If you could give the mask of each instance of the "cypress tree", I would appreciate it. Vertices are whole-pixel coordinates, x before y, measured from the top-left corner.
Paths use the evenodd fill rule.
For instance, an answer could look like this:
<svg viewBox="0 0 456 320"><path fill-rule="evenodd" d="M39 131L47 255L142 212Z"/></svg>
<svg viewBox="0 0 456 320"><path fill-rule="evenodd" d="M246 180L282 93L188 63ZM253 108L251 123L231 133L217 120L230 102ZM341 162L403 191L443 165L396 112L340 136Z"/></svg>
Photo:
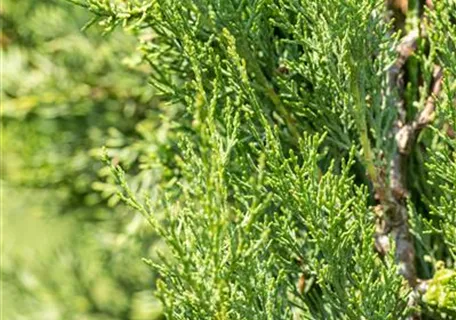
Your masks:
<svg viewBox="0 0 456 320"><path fill-rule="evenodd" d="M161 120L169 128L163 152L152 151L137 165L128 165L114 155L109 145L103 157L115 180L99 186L100 191L117 189L119 199L144 216L166 246L156 259L143 259L158 276L156 292L167 319L456 319L456 143L456 2L452 0L430 1L332 0L146 0L70 0L93 13L87 27L99 24L107 35L120 26L137 37L142 64L148 67L148 77L161 107ZM152 185L146 174L152 172L156 175ZM136 139L125 149L134 151ZM161 134L151 125L149 133Z"/></svg>
<svg viewBox="0 0 456 320"><path fill-rule="evenodd" d="M75 1L94 13L93 23L100 23L109 31L119 25L137 32L143 59L151 68L150 80L169 108L184 108L184 114L175 125L187 128L179 134L181 145L175 156L177 160L176 177L153 202L130 191L120 166L112 166L124 201L143 213L171 250L159 264L150 262L151 267L159 272L158 293L169 319L407 319L455 317L455 282L454 261L456 174L454 132L455 128L456 2L452 1L281 1L117 1Z"/></svg>

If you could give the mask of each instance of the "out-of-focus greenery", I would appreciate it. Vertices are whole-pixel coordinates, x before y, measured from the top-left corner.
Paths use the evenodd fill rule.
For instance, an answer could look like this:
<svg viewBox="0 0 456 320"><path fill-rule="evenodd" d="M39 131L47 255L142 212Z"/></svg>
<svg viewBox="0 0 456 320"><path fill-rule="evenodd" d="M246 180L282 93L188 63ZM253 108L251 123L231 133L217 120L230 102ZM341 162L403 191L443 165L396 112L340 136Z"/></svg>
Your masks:
<svg viewBox="0 0 456 320"><path fill-rule="evenodd" d="M142 217L118 204L117 190L100 158L102 146L106 146L108 154L125 168L134 167L147 168L129 180L137 191L146 190L153 195L155 185L166 178L166 171L154 165L157 158L172 160L172 125L168 119L174 116L160 104L147 80L148 71L135 54L136 38L121 31L104 36L96 29L80 31L89 18L85 11L60 0L5 0L2 4L2 75L2 178L4 234L2 270L2 285L4 289L3 313L7 319L154 319L161 316L161 307L152 294L155 274L140 261L142 257L154 256L155 248L161 245Z"/></svg>
<svg viewBox="0 0 456 320"><path fill-rule="evenodd" d="M4 316L8 319L158 319L162 308L154 299L151 291L153 275L140 263L139 258L147 253L150 242L139 243L148 237L143 233L133 238L123 238L115 232L107 230L105 226L95 225L78 221L69 216L51 219L42 217L43 214L58 213L58 196L55 192L34 190L11 190L7 188L4 192L5 196L16 201L5 201L4 209L6 221L3 229L5 241L3 255L2 275Z"/></svg>

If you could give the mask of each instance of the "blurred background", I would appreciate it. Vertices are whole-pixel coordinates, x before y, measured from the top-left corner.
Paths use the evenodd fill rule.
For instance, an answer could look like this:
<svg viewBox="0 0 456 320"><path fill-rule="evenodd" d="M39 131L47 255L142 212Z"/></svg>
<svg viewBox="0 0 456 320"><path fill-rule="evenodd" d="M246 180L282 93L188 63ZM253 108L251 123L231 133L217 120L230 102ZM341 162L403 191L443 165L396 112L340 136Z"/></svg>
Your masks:
<svg viewBox="0 0 456 320"><path fill-rule="evenodd" d="M160 164L172 162L174 134L172 123L173 112L161 104L147 80L148 69L137 52L135 37L119 30L106 35L96 26L83 30L90 17L87 12L63 0L2 0L1 19L2 89L2 176L3 252L1 269L3 293L2 312L5 319L161 319L161 306L153 295L155 275L141 258L157 259L157 252L162 246L143 217L120 203L110 169L101 161L102 147L106 146L108 156L131 174L127 178L134 192L145 192L153 198L161 184L169 183L169 169Z"/></svg>

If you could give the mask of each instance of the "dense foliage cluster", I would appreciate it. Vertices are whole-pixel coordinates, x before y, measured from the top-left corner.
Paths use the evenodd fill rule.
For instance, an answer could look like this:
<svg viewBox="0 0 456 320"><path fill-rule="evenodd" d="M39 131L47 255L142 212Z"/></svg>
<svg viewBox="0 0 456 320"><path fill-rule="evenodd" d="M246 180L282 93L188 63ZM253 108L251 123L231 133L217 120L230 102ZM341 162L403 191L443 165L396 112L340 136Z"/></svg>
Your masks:
<svg viewBox="0 0 456 320"><path fill-rule="evenodd" d="M125 207L117 203L117 198L148 220L148 236L138 238L138 230L133 228L129 235L141 249L127 252L138 259L142 255L151 269L137 282L152 289L154 285L145 278L157 274L155 294L161 301L166 319L441 319L456 318L456 152L456 1L409 1L403 24L390 20L390 9L383 0L316 1L242 0L146 0L71 0L93 14L87 25L95 40L77 55L71 44L58 46L59 41L44 41L45 56L35 60L49 66L46 57L62 68L51 75L53 83L40 71L42 81L23 88L11 81L4 94L8 96L6 133L25 135L44 127L49 142L25 144L40 156L22 165L31 170L45 170L32 182L47 186L64 185L70 201L81 195L65 212L71 212L83 201L86 215L93 218L100 206L106 226L116 221L118 236L125 236ZM106 145L103 169L88 156L88 151ZM117 31L120 26L138 40L138 53L124 44L132 39ZM124 313L117 313L118 318L134 318L131 314L132 299L126 300ZM135 54L129 69L119 63L119 55ZM108 38L99 40L90 26L101 26ZM31 126L31 131L14 130L18 118ZM123 271L142 264L132 257ZM96 52L100 52L106 42L106 57L90 58ZM107 209L103 196L108 197L116 209ZM54 148L43 159L42 148ZM56 36L63 45L69 34ZM93 265L82 255L80 264ZM101 171L103 182L94 183ZM24 41L37 36L30 31Z"/></svg>

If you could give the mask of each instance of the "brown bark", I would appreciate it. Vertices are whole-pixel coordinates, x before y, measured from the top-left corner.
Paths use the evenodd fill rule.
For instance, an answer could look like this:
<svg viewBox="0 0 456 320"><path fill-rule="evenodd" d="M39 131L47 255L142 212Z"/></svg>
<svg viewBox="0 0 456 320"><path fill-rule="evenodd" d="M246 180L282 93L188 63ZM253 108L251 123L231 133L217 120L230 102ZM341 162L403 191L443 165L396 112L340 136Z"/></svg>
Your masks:
<svg viewBox="0 0 456 320"><path fill-rule="evenodd" d="M402 38L397 48L397 60L388 71L388 87L385 98L395 97L394 106L397 110L397 117L391 133L396 143L396 149L392 156L387 174L379 175L379 181L374 182L376 199L379 203L376 207L377 223L375 244L377 251L383 255L390 250L389 236L394 239L396 250L395 255L400 274L406 279L409 285L415 291L409 302L410 307L417 304L417 295L426 290L426 283L418 279L416 274L414 241L409 227L407 207L406 203L409 193L406 187L407 171L406 165L411 151L420 132L433 121L436 104L436 100L442 88L443 71L441 67L436 65L433 72L433 79L430 92L423 109L418 114L413 121L407 122L407 116L404 99L405 84L404 77L406 62L415 51L420 37L426 37L426 31L423 27L425 23L421 23L420 29L412 30ZM400 13L401 20L396 21L396 31L403 30L408 5L408 1L387 0L387 4L396 19ZM432 9L433 5L431 0L427 0L422 4ZM420 319L420 315L416 313L411 315L410 319ZM427 18L423 14L422 21Z"/></svg>
<svg viewBox="0 0 456 320"><path fill-rule="evenodd" d="M408 218L406 203L408 192L405 186L406 174L406 170L405 166L407 154L400 151L409 147L413 134L409 125L405 123L406 119L406 112L402 96L405 84L403 78L404 67L407 60L413 53L416 48L416 44L419 37L419 30L413 30L402 39L397 49L398 57L395 63L390 69L388 73L389 82L388 95L398 97L395 102L395 106L398 114L392 134L395 137L397 148L396 152L392 155L388 175L383 177L381 181L377 184L376 197L380 204L377 208L379 218L377 224L376 247L379 252L386 253L390 248L388 237L390 234L395 241L396 251L396 260L399 266L399 273L405 277L412 288L416 286L417 281L415 265L414 261L415 257L413 238L409 231Z"/></svg>

